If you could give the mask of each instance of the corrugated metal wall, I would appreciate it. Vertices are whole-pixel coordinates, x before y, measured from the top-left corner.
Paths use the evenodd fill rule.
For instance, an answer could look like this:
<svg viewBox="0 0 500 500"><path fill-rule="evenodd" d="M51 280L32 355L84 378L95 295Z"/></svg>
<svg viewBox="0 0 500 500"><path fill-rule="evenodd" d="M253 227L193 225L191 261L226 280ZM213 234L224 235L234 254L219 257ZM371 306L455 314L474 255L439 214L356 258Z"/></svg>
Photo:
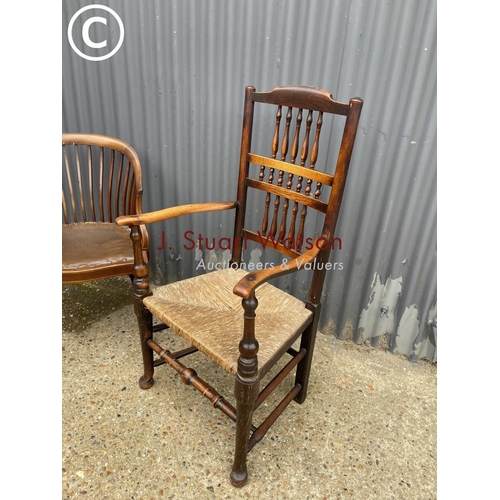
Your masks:
<svg viewBox="0 0 500 500"><path fill-rule="evenodd" d="M145 211L181 203L230 200L235 197L244 87L252 84L259 90L270 90L278 85L300 83L326 88L341 102L358 95L365 101L337 232L343 247L332 254L332 262L342 262L342 269L327 274L320 329L324 332L385 347L412 358L436 359L437 302L436 281L436 0L206 0L111 0L84 11L73 21L71 33L75 47L88 57L103 56L116 46L123 32L123 44L113 56L102 60L87 60L70 47L67 30L75 13L93 3L86 0L63 1L63 131L100 133L116 136L132 144L139 153L144 168ZM152 270L158 283L193 275L200 260L227 258L216 251L203 254L183 249L178 237L188 229L213 237L231 236L232 214L225 213L216 217L200 216L152 226ZM303 290L303 277L283 278L281 284L300 297ZM116 17L102 6L111 8L123 22L123 31ZM335 145L337 130L333 125L331 142ZM164 236L168 248L157 251ZM108 44L102 48L89 48L90 44Z"/></svg>

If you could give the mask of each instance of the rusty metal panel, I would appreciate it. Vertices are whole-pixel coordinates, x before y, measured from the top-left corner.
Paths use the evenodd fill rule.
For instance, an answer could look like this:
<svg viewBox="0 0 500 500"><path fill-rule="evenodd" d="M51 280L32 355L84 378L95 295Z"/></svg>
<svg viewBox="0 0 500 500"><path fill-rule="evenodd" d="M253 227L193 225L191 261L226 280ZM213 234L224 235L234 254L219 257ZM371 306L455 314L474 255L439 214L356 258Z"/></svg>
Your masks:
<svg viewBox="0 0 500 500"><path fill-rule="evenodd" d="M436 0L308 0L255 0L251 2L223 0L109 0L96 5L87 0L67 0L62 4L63 131L100 133L115 136L132 144L140 155L144 172L144 210L152 210L180 203L231 200L235 197L244 86L251 85L266 91L283 84L300 83L326 88L341 102L358 95L365 101L337 232L343 244L331 254L338 266L327 275L320 326L323 332L389 349L413 358L436 359L437 304L436 273ZM151 226L151 269L158 283L186 277L204 271L198 266L229 259L229 251L219 247L203 252L191 247L199 234L217 240L231 235L232 213L196 216ZM305 287L304 277L300 275L281 279L281 284L300 297ZM331 155L339 142L338 128L334 122L330 131ZM249 261L261 259L257 253L247 255Z"/></svg>

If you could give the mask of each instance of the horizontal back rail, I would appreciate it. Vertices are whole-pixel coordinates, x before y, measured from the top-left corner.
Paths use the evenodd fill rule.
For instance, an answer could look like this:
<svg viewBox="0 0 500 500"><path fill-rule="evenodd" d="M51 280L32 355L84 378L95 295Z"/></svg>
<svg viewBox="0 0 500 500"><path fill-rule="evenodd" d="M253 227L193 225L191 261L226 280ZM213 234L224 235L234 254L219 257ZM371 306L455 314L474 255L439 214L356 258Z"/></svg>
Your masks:
<svg viewBox="0 0 500 500"><path fill-rule="evenodd" d="M272 168L296 175L302 176L329 186L333 186L333 175L326 174L318 171L309 169L286 162L259 155L253 153L249 153L248 158L249 162L256 165Z"/></svg>
<svg viewBox="0 0 500 500"><path fill-rule="evenodd" d="M292 85L279 87L269 92L255 92L252 97L254 102L266 103L325 112L347 116L349 109L349 104L340 102L333 99L332 95L326 91L312 86L299 86ZM304 92L305 87L308 90L306 98Z"/></svg>
<svg viewBox="0 0 500 500"><path fill-rule="evenodd" d="M281 187L272 184L264 183L258 180L250 178L246 178L247 186L273 194L292 200L303 205L311 207L325 214L328 207L328 204L320 200L308 197L307 195L291 191Z"/></svg>

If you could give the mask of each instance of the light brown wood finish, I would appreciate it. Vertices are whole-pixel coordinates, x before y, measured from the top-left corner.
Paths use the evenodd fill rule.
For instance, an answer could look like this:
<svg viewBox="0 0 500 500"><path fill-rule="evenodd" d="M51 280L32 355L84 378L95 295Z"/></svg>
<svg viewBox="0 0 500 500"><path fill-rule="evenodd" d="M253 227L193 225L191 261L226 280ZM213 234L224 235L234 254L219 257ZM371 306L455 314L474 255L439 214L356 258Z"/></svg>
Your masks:
<svg viewBox="0 0 500 500"><path fill-rule="evenodd" d="M142 170L138 154L130 145L116 138L95 134L64 133L62 137L63 158L62 201L63 220L62 231L62 283L74 283L124 275L132 275L134 262L133 252L129 229L117 227L113 220L121 214L142 214ZM146 228L142 226L141 246L146 260L149 247L149 238Z"/></svg>
<svg viewBox="0 0 500 500"><path fill-rule="evenodd" d="M284 86L262 94L250 86L245 89L244 110L236 201L183 205L149 213L118 217L116 222L121 227L130 225L135 257L134 272L134 306L138 321L144 369L139 386L145 389L152 387L155 365L168 364L179 373L183 382L196 388L236 423L235 450L230 479L234 486L241 487L247 482L247 455L291 402L303 403L306 398L315 340L321 309L321 294L362 105L361 99L355 98L348 103L336 102L326 90L308 86ZM140 225L157 222L188 214L236 209L230 268L198 276L150 290L147 264L142 254ZM235 377L236 409L193 371L176 360L198 350ZM321 152L321 134L326 117L332 113L340 116L345 125L336 165L330 165L325 172L317 171ZM275 266L245 273L243 269L243 241L264 244L287 257ZM294 273L311 263L312 280L308 295L304 303L268 283L279 276ZM293 387L258 427L253 424L253 412L293 370L296 376ZM252 133L261 107L276 106L269 128L269 155L252 150ZM163 326L153 326L153 315L185 339L194 347L172 354L153 341L153 333ZM266 192L262 207L262 219L256 228L246 227L247 197L262 191ZM261 377L286 354L292 358L265 388L260 389ZM318 211L323 220L322 231L314 233L317 223L315 219L308 225L311 211ZM300 348L296 350L291 347L299 338ZM261 131L266 124L259 120L258 125ZM305 251L301 250L305 242L310 243ZM153 352L160 356L155 362Z"/></svg>
<svg viewBox="0 0 500 500"><path fill-rule="evenodd" d="M149 224L162 221L189 214L214 211L219 211L232 209L237 206L237 202L212 202L208 203L188 204L137 215L125 216L117 217L116 222L118 226L136 225Z"/></svg>
<svg viewBox="0 0 500 500"><path fill-rule="evenodd" d="M263 167L269 167L293 174L299 175L304 174L303 167L297 166L292 163L289 163L251 153L248 156L249 163L261 165ZM322 172L311 170L308 174L309 178L316 181L329 186L333 186L333 176ZM290 196L291 192L286 195Z"/></svg>

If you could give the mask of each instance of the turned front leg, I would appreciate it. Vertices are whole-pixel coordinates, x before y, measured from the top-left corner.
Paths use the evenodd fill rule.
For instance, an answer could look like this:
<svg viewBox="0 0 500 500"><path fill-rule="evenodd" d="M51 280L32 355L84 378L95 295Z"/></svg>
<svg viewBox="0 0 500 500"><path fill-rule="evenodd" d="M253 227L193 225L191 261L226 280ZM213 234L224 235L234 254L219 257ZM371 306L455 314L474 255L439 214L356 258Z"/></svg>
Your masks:
<svg viewBox="0 0 500 500"><path fill-rule="evenodd" d="M142 300L137 302L135 306L138 324L143 364L144 373L139 380L139 385L141 389L148 389L154 385L154 362L153 351L147 342L152 339L152 317L151 312L143 305ZM135 302L137 299L133 298Z"/></svg>
<svg viewBox="0 0 500 500"><path fill-rule="evenodd" d="M247 466L246 462L248 445L251 429L254 404L258 394L259 385L258 374L258 360L257 355L259 348L255 335L255 312L258 302L253 292L250 297L242 300L244 311L244 334L239 346L240 355L238 362L238 369L235 384L235 396L237 403L236 440L234 462L230 477L231 482L234 486L241 487L247 483Z"/></svg>
<svg viewBox="0 0 500 500"><path fill-rule="evenodd" d="M143 305L143 299L150 295L148 267L144 260L142 250L142 240L139 226L132 225L130 237L133 243L134 256L133 279L133 286L134 309L138 323L143 362L144 374L139 381L139 386L143 389L149 389L154 383L154 367L153 352L147 342L152 339L152 313Z"/></svg>

